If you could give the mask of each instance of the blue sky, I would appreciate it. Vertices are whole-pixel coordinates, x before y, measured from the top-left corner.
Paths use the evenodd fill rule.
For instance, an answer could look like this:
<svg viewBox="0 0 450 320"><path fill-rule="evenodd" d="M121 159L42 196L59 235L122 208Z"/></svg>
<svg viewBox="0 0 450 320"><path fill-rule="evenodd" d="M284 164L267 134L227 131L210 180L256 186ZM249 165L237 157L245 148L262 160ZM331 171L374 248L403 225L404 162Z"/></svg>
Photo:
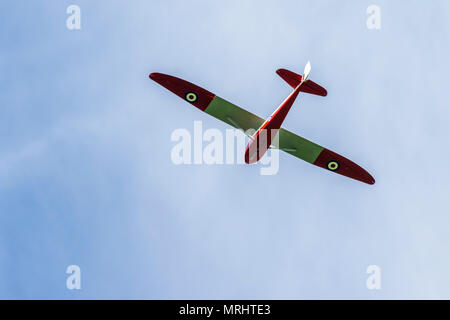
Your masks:
<svg viewBox="0 0 450 320"><path fill-rule="evenodd" d="M450 298L450 225L448 197L450 186L447 79L449 72L450 3L446 1L245 1L212 2L208 1L17 1L0 3L0 114L0 299L180 298L349 299ZM326 98L302 95L292 108L284 127L346 156L365 167L378 181L373 187L331 173L281 153L279 174L272 176L259 176L259 167L239 165L175 165L170 161L171 133L178 128L192 129L195 120L203 120L203 127L225 130L227 126L193 108L147 78L154 70L187 79L262 117L268 117L291 90L274 72L281 67L301 72L307 59L314 66L310 77L329 90ZM66 266L79 264L82 274L82 290L66 290ZM66 8L73 3L81 7L81 30L71 31L66 28ZM366 289L367 266L376 264L382 269L382 290ZM381 30L368 30L366 8L373 3L381 8Z"/></svg>

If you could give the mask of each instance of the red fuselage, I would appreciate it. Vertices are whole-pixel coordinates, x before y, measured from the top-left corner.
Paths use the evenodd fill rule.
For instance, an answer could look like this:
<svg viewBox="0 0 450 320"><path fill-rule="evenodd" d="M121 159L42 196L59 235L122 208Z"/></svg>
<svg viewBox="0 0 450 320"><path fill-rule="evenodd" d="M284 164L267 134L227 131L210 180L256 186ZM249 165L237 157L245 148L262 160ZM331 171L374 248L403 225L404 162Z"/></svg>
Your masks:
<svg viewBox="0 0 450 320"><path fill-rule="evenodd" d="M255 163L260 160L271 146L272 142L282 125L288 113L299 93L301 85L307 81L302 81L286 99L264 123L252 137L252 139L247 146L245 152L245 163L250 164Z"/></svg>

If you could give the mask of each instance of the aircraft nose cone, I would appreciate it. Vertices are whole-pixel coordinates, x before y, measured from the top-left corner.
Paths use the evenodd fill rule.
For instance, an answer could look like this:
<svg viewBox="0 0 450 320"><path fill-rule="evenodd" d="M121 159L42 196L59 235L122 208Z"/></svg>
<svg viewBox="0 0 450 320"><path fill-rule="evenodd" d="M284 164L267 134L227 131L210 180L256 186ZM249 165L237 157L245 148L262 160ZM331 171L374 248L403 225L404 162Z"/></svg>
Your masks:
<svg viewBox="0 0 450 320"><path fill-rule="evenodd" d="M256 156L254 153L251 157L250 154L250 149L251 141L247 146L245 152L245 157L244 155L245 163L248 164L253 164L257 162Z"/></svg>

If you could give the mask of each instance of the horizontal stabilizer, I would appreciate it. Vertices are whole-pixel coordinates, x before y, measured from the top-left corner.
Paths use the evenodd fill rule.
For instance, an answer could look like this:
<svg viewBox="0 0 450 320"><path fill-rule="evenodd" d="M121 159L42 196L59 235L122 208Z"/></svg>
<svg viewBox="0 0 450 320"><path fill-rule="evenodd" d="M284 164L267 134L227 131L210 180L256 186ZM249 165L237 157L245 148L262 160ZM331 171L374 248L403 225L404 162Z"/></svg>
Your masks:
<svg viewBox="0 0 450 320"><path fill-rule="evenodd" d="M293 72L286 69L278 69L276 72L280 77L288 83L291 87L295 89L300 83L302 79L302 76L298 74Z"/></svg>
<svg viewBox="0 0 450 320"><path fill-rule="evenodd" d="M300 84L302 80L302 76L286 69L279 69L275 72L284 80L294 89ZM301 92L323 96L327 95L326 89L314 82L310 80L306 80L302 85L300 89Z"/></svg>
<svg viewBox="0 0 450 320"><path fill-rule="evenodd" d="M326 89L314 82L310 80L308 80L304 82L305 83L301 86L300 91L303 92L313 94L321 96L327 96L327 92Z"/></svg>

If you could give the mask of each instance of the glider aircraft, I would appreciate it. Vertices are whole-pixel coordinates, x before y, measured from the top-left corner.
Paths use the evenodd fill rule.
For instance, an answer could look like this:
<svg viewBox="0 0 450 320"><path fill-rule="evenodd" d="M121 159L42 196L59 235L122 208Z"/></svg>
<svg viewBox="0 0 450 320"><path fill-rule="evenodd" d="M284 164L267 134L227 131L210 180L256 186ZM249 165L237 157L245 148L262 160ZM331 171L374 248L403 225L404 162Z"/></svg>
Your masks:
<svg viewBox="0 0 450 320"><path fill-rule="evenodd" d="M232 126L245 132L259 128L250 136L250 140L245 151L245 162L250 164L259 161L269 148L276 148L291 154L305 161L328 170L368 184L374 184L375 180L366 170L350 160L330 150L297 135L281 127L284 120L298 95L302 92L326 97L327 92L323 87L308 79L311 68L309 61L305 67L303 76L285 69L278 69L276 73L294 89L291 93L273 113L267 120L261 118L237 106L198 86L182 79L169 75L155 72L150 74L150 78L167 89L201 110ZM277 133L279 139L274 139Z"/></svg>

